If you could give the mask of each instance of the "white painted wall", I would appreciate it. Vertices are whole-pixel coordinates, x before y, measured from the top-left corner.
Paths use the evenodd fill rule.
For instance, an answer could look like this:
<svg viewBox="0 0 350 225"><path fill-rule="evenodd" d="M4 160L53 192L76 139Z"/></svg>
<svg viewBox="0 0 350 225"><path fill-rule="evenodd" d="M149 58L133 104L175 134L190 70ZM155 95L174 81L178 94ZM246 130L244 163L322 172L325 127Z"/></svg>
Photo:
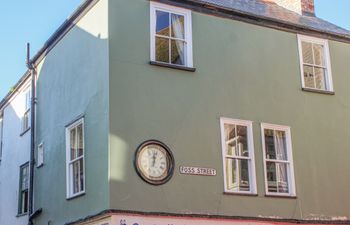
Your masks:
<svg viewBox="0 0 350 225"><path fill-rule="evenodd" d="M30 130L21 136L22 128L21 117L23 116L25 107L25 91L28 87L31 80L27 80L10 100L3 110L3 132L2 136L3 138L2 159L0 163L0 225L26 225L28 222L28 215L21 216L17 216L18 210L19 175L20 171L20 166L29 161L30 155Z"/></svg>

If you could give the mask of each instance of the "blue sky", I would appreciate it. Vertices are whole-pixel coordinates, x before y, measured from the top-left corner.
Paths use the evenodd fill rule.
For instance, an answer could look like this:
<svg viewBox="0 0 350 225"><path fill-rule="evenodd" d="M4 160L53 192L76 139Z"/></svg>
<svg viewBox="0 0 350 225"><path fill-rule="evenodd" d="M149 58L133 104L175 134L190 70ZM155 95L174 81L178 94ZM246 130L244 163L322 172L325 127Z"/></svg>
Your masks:
<svg viewBox="0 0 350 225"><path fill-rule="evenodd" d="M39 0L9 0L1 3L0 25L1 29L0 42L0 100L7 94L10 89L24 73L26 71L25 62L26 53L25 48L27 42L30 42L32 47L32 54L36 53L50 36L79 5L83 0L61 0L57 1ZM316 15L321 18L325 19L337 25L341 26L350 30L350 16L348 11L350 8L350 0L315 0L316 10Z"/></svg>

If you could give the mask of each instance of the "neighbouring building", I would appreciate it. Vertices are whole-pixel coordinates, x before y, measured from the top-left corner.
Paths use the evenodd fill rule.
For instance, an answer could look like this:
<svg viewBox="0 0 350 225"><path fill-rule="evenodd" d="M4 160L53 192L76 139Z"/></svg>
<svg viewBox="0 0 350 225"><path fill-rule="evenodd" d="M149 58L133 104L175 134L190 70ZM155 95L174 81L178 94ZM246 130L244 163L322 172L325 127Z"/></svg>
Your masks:
<svg viewBox="0 0 350 225"><path fill-rule="evenodd" d="M350 135L348 114L350 109L347 67L350 56L350 32L316 17L313 0L87 0L77 10L54 34L32 60L36 70L36 115L35 132L34 203L32 221L35 225L166 225L310 224L350 224L350 180L348 179L350 168L347 139ZM29 158L29 147L22 146L15 150L8 146L10 133L16 140L22 138L12 130L17 124L7 117L12 97L7 97L0 105L3 128L1 132L3 145L0 176L13 172L16 185L0 179L1 204L0 225L16 225L14 216L21 205L21 183L17 192L13 188L23 181L24 167ZM10 200L13 208L7 208L2 199L3 189L5 194L15 192ZM25 120L25 110L21 109L16 123ZM14 88L19 94L22 87L21 83ZM13 160L6 162L9 153Z"/></svg>
<svg viewBox="0 0 350 225"><path fill-rule="evenodd" d="M28 218L27 213L28 211L28 199L29 177L30 142L30 117L31 109L30 105L31 95L31 78L26 74L16 85L16 86L4 99L0 104L0 225L23 224L28 224Z"/></svg>

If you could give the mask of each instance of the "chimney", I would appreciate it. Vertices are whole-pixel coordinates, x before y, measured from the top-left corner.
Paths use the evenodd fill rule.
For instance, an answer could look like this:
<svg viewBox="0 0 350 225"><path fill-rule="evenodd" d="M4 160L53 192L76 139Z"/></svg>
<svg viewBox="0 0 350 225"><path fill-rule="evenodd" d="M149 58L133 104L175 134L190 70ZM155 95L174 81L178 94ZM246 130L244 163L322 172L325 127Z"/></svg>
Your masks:
<svg viewBox="0 0 350 225"><path fill-rule="evenodd" d="M301 0L301 4L302 14L304 15L311 16L315 16L315 13L314 0Z"/></svg>
<svg viewBox="0 0 350 225"><path fill-rule="evenodd" d="M278 5L287 9L295 12L301 15L311 16L315 16L314 4L314 0L269 0L269 2L274 2Z"/></svg>

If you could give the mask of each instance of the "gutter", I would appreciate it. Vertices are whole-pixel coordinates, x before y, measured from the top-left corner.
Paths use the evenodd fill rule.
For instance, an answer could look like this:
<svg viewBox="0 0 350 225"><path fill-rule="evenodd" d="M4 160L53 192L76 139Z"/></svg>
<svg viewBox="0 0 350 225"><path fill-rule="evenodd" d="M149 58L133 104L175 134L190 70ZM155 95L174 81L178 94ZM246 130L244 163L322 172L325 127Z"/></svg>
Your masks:
<svg viewBox="0 0 350 225"><path fill-rule="evenodd" d="M350 36L340 34L328 31L319 30L304 26L298 25L284 21L249 13L218 6L213 4L205 3L200 0L152 0L159 2L191 9L197 12L203 13L220 17L228 18L240 21L284 31L305 34L311 34L315 36L328 39L346 43L350 43ZM32 61L37 66L40 62L60 40L90 8L94 6L99 0L85 0L76 10L53 34L45 43L43 47L36 53L32 60ZM28 70L14 87L15 89L7 94L0 102L0 110L4 107L15 92L21 85L30 75Z"/></svg>
<svg viewBox="0 0 350 225"><path fill-rule="evenodd" d="M231 8L228 8L211 3L200 1L202 0L148 0L153 1L185 8L187 8L197 12L216 16L235 20L269 28L295 33L310 35L331 40L333 40L346 43L350 43L350 36L343 34L325 30L321 30L306 25L296 24L284 20L280 20L275 18L256 14Z"/></svg>

